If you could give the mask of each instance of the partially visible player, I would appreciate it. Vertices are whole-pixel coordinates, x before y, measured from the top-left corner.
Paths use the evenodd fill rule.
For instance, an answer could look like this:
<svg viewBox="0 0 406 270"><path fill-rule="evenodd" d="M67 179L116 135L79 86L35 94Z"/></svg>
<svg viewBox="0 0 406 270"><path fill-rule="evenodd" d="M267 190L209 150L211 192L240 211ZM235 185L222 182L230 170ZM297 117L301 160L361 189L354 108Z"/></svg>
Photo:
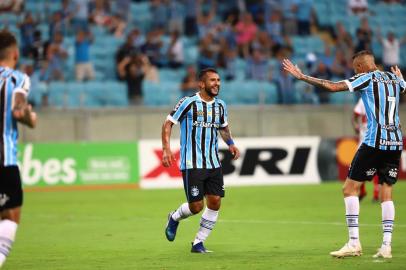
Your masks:
<svg viewBox="0 0 406 270"><path fill-rule="evenodd" d="M18 136L17 121L32 128L36 126L37 117L30 106L27 102L27 96L30 86L30 80L28 76L16 70L14 70L19 58L19 51L17 42L14 36L8 31L2 30L0 33L0 135L0 215L1 219L0 224L0 268L4 263L14 241L20 218L21 207L23 202L23 195L19 169L17 165L17 144Z"/></svg>
<svg viewBox="0 0 406 270"><path fill-rule="evenodd" d="M392 67L392 72L382 72L377 69L374 57L370 51L360 51L353 56L353 67L356 75L348 80L333 82L304 75L298 67L294 65L287 59L283 60L283 67L298 79L331 92L343 91L347 90L360 92L365 106L367 118L367 131L363 143L359 148L353 160L346 180L343 187L343 191L346 213L346 218L349 235L349 241L339 250L329 253L335 257L361 256L362 252L361 244L359 238L359 226L358 222L359 212L359 201L358 194L361 184L366 181L370 181L374 175L378 174L381 187L381 199L383 234L383 242L374 257L392 258L391 247L392 234L395 214L395 210L392 198L392 189L397 180L401 153L403 146L402 134L399 117L399 96L405 92L406 84L398 67Z"/></svg>
<svg viewBox="0 0 406 270"><path fill-rule="evenodd" d="M180 220L185 219L200 212L204 208L204 197L207 205L202 215L198 232L192 244L191 252L198 253L205 253L210 252L202 245L216 224L221 203L221 198L225 195L222 170L218 152L218 131L228 147L235 160L239 158L240 153L232 138L228 124L226 103L217 97L220 89L220 78L216 70L208 68L201 71L199 75L199 92L194 95L182 98L167 117L162 128L163 165L167 167L172 166L175 162L174 156L171 150L170 141L172 126L180 122L181 128L181 157L180 164L187 201L179 206L176 211L169 213L167 226L164 233L169 241L174 241Z"/></svg>
<svg viewBox="0 0 406 270"><path fill-rule="evenodd" d="M358 135L359 143L360 147L364 139L367 129L367 120L365 108L361 98L360 98L355 106L353 111L352 124L355 131ZM379 180L377 175L376 174L373 178L374 189L373 192L373 202L375 202L379 201ZM359 194L359 198L360 202L367 194L366 189L366 184L367 183L363 182L360 188Z"/></svg>

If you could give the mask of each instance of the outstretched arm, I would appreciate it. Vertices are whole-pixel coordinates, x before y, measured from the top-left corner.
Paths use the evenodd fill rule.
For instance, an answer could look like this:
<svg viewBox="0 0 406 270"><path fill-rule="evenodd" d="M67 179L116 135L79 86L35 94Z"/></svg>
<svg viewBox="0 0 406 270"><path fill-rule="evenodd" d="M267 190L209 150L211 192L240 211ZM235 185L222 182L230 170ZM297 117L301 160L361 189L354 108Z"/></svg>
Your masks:
<svg viewBox="0 0 406 270"><path fill-rule="evenodd" d="M175 158L170 148L170 140L171 132L173 124L170 120L165 120L165 121L162 127L162 151L163 149L162 164L166 167L170 167L175 160Z"/></svg>
<svg viewBox="0 0 406 270"><path fill-rule="evenodd" d="M298 79L306 82L317 87L319 87L331 92L344 91L349 89L347 85L344 81L334 82L327 80L320 79L303 74L300 69L289 60L288 59L284 59L282 63L283 64L283 68L291 74L296 78Z"/></svg>
<svg viewBox="0 0 406 270"><path fill-rule="evenodd" d="M229 150L232 154L233 156L233 160L237 160L238 159L240 155L240 151L239 150L235 145L233 139L232 139L230 130L228 126L225 127L219 130L220 132L220 134L225 143L229 146Z"/></svg>

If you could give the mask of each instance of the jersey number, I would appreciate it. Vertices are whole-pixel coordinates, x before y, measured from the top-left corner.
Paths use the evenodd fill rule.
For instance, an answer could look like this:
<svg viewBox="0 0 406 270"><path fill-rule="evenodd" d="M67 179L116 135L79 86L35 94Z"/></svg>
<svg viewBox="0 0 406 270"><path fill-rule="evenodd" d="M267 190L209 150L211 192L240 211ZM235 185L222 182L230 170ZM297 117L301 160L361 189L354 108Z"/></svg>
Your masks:
<svg viewBox="0 0 406 270"><path fill-rule="evenodd" d="M388 98L389 106L389 125L393 125L394 121L394 115L396 104L396 98L394 97L389 96Z"/></svg>

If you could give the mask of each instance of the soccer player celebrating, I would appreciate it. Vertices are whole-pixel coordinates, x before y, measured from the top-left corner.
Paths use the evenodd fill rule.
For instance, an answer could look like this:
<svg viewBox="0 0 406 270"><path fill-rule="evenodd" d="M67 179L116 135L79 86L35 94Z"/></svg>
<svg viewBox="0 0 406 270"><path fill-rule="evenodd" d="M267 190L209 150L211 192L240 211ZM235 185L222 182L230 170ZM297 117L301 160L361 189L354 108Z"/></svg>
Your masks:
<svg viewBox="0 0 406 270"><path fill-rule="evenodd" d="M18 136L17 121L32 128L35 127L37 117L28 104L26 99L30 86L30 81L28 76L18 71L14 70L19 58L19 51L16 39L10 32L3 30L0 33L0 135L0 215L1 219L0 224L0 267L3 265L14 241L19 221L23 197L20 175L17 163L17 144Z"/></svg>
<svg viewBox="0 0 406 270"><path fill-rule="evenodd" d="M353 159L348 175L343 187L347 226L349 233L349 241L339 250L329 253L335 257L361 256L362 252L361 244L359 238L359 226L358 222L359 212L359 203L358 192L361 185L364 181L370 181L374 175L378 174L381 191L380 195L382 212L383 241L381 246L373 257L392 258L391 249L391 243L395 212L394 204L392 200L392 189L397 180L401 151L403 146L399 115L399 95L405 92L406 84L400 71L397 66L391 68L391 72L382 72L377 69L373 54L368 51L360 51L353 56L353 67L356 75L348 80L333 82L304 75L298 67L294 65L287 59L283 59L283 67L295 77L315 86L323 88L330 92L345 91L360 91L367 115L367 129L364 140Z"/></svg>
<svg viewBox="0 0 406 270"><path fill-rule="evenodd" d="M170 137L173 124L181 123L181 153L180 168L182 172L184 187L188 203L181 204L176 211L169 213L165 234L169 241L174 241L180 220L185 219L202 211L205 197L207 206L202 215L198 232L192 245L191 252L198 253L205 253L210 252L204 247L203 243L211 232L217 220L222 197L224 197L224 184L220 160L218 154L218 131L228 147L235 160L239 158L240 154L232 139L227 120L227 110L225 102L215 97L219 94L220 86L220 77L215 69L208 68L201 71L199 75L199 91L194 95L182 98L167 117L162 128L163 166L168 167L174 165L175 159L170 147Z"/></svg>

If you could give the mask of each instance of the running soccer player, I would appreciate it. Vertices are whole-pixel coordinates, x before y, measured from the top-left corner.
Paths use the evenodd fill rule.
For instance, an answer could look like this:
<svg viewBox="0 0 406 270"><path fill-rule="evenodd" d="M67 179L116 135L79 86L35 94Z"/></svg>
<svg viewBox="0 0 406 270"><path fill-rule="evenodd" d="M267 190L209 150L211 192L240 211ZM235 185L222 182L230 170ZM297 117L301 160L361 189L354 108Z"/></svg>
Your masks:
<svg viewBox="0 0 406 270"><path fill-rule="evenodd" d="M358 192L361 185L364 181L370 181L377 172L381 186L381 198L383 237L383 241L381 246L373 257L392 258L391 249L391 243L395 212L394 204L392 200L392 189L397 180L401 151L403 147L402 134L399 117L399 95L404 93L406 89L406 84L400 71L397 66L391 68L391 72L382 72L377 69L374 57L371 52L363 50L353 55L353 67L356 75L348 80L336 82L314 78L303 74L299 68L291 63L287 58L283 60L284 69L298 79L333 92L348 90L352 92L359 91L365 106L367 118L367 130L363 143L359 148L353 160L346 180L343 187L343 191L346 213L346 220L349 233L349 241L339 250L329 253L335 257L361 256L362 252L361 244L359 238L359 226L358 222L359 212L359 203Z"/></svg>
<svg viewBox="0 0 406 270"><path fill-rule="evenodd" d="M19 51L16 39L10 32L3 30L0 33L0 132L1 136L0 141L0 215L1 219L0 224L0 267L3 265L14 241L20 217L21 208L23 200L23 195L19 170L17 163L17 144L18 136L17 121L32 128L36 126L37 116L33 111L26 98L30 87L30 80L28 76L14 69L19 59Z"/></svg>
<svg viewBox="0 0 406 270"><path fill-rule="evenodd" d="M218 217L221 201L225 194L222 170L218 152L218 131L228 147L235 161L240 155L238 148L235 145L231 135L227 120L227 110L225 102L215 97L219 94L220 86L220 77L215 69L208 68L203 70L199 74L199 92L194 95L182 98L167 117L162 128L162 141L163 153L162 162L165 167L171 166L176 162L170 146L170 137L173 124L181 123L181 153L180 168L182 172L184 187L188 203L181 204L176 211L169 213L165 234L169 241L174 241L180 220L185 219L202 211L205 197L207 206L202 215L200 222L200 227L192 244L191 252L198 253L205 253L209 252L203 244L215 225Z"/></svg>
<svg viewBox="0 0 406 270"><path fill-rule="evenodd" d="M361 98L360 98L355 106L353 110L353 115L351 120L353 127L355 131L358 135L359 142L358 146L362 145L367 129L367 118L365 108ZM372 202L379 202L379 179L377 175L375 175L372 182L374 186L373 193L373 197ZM366 188L366 182L363 182L360 188L359 194L358 196L360 201L367 195Z"/></svg>

